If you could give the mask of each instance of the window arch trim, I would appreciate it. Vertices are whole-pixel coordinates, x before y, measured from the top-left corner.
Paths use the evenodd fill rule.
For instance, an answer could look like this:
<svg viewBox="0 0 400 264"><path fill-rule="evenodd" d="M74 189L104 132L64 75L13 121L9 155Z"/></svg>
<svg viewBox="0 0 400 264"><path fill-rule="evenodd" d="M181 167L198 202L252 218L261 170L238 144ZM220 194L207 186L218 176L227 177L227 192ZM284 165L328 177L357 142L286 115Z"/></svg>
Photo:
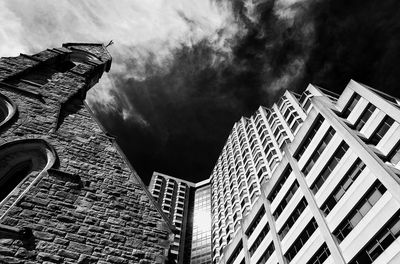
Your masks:
<svg viewBox="0 0 400 264"><path fill-rule="evenodd" d="M69 55L69 59L73 62L87 62L85 63L91 62L96 63L100 63L102 62L101 58L92 53L88 51L74 48L70 47L70 48L72 51Z"/></svg>
<svg viewBox="0 0 400 264"><path fill-rule="evenodd" d="M45 150L47 158L48 158L48 164L46 165L46 169L48 169L52 167L57 159L57 155L55 150L53 146L49 144L46 140L42 139L19 139L21 140L16 140L2 144L0 146L0 159L9 154L16 151L21 146L25 146L25 148L30 147L33 149L35 146L38 150L39 149Z"/></svg>
<svg viewBox="0 0 400 264"><path fill-rule="evenodd" d="M7 123L15 115L17 111L17 107L15 103L10 99L6 96L0 93L0 128Z"/></svg>
<svg viewBox="0 0 400 264"><path fill-rule="evenodd" d="M33 177L33 175L29 173L17 183L9 193L0 202L0 208L2 208L0 218L1 219L7 214L8 210L15 206L24 195L30 190L32 186L36 185L44 176L48 175L48 170L59 160L54 149L48 142L42 139L23 139L9 142L0 145L0 162L9 159L13 155L21 153L26 153L30 151L37 151L43 157L32 156L31 160L33 164L37 164L37 170L38 174ZM27 161L26 157L17 158L8 162L7 166L0 170L0 176L1 178L9 176L10 171L17 166ZM15 197L15 201L11 202L10 197ZM28 186L21 189L22 183ZM6 182L9 180L4 178L2 181Z"/></svg>

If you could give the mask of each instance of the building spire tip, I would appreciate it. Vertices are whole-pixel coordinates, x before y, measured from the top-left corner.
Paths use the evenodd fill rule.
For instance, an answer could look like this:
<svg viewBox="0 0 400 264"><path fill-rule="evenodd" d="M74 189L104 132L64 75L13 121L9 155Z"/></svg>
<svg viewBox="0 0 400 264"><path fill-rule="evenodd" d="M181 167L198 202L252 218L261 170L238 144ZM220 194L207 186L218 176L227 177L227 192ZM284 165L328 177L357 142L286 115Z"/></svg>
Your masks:
<svg viewBox="0 0 400 264"><path fill-rule="evenodd" d="M111 41L106 45L106 48L114 44L113 40L109 40Z"/></svg>

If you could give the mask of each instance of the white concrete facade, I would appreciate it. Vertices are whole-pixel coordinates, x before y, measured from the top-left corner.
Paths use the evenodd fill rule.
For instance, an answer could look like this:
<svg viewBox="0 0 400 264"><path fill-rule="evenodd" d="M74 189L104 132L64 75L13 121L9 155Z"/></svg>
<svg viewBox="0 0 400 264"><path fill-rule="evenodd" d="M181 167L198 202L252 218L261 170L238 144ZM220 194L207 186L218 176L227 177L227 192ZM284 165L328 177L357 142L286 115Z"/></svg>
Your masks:
<svg viewBox="0 0 400 264"><path fill-rule="evenodd" d="M256 114L249 118L243 118L235 124L211 175L213 230L213 263L241 264L288 263L310 264L315 263L335 263L366 264L400 263L400 109L399 100L351 80L340 96L310 84L301 97L288 91L281 100L270 109L260 107Z"/></svg>
<svg viewBox="0 0 400 264"><path fill-rule="evenodd" d="M293 139L307 116L299 104L294 94L286 92L279 102L268 109L262 107L250 118L242 118L235 124L210 177L212 189L213 259L215 263L224 258L223 249L238 232L240 228L242 219L250 212L261 193L262 184L272 176L284 154L284 147Z"/></svg>

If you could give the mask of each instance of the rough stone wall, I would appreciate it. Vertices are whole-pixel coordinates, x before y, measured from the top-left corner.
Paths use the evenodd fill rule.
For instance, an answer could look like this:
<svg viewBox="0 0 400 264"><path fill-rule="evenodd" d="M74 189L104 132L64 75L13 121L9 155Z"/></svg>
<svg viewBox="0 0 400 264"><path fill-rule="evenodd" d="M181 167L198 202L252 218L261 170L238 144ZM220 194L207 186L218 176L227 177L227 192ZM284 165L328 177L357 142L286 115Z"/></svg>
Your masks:
<svg viewBox="0 0 400 264"><path fill-rule="evenodd" d="M106 67L80 64L64 73L56 73L49 82L40 87L27 86L22 88L34 93L26 92L7 85L8 80L15 78L16 74L33 66L41 65L40 61L51 62L66 56L75 48L90 51L109 64L110 60L103 46L77 45L71 47L45 51L32 57L1 58L0 63L0 93L8 97L17 105L18 113L6 126L0 128L0 145L20 139L43 139L53 147L58 157L58 161L6 214L0 221L0 224L16 227L30 227L35 238L27 243L18 239L0 239L0 263L164 263L169 244L171 230L118 151L112 138L106 135L93 118L91 112L82 100L87 89L99 78Z"/></svg>

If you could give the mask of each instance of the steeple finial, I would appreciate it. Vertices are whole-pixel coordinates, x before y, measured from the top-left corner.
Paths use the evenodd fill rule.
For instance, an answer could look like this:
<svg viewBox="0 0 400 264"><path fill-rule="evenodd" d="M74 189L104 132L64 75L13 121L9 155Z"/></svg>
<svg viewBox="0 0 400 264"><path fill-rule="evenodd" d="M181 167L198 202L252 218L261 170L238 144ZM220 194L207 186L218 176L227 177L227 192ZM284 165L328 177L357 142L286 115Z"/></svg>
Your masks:
<svg viewBox="0 0 400 264"><path fill-rule="evenodd" d="M110 46L114 44L113 40L109 40L111 41L106 45L106 49L109 45Z"/></svg>

